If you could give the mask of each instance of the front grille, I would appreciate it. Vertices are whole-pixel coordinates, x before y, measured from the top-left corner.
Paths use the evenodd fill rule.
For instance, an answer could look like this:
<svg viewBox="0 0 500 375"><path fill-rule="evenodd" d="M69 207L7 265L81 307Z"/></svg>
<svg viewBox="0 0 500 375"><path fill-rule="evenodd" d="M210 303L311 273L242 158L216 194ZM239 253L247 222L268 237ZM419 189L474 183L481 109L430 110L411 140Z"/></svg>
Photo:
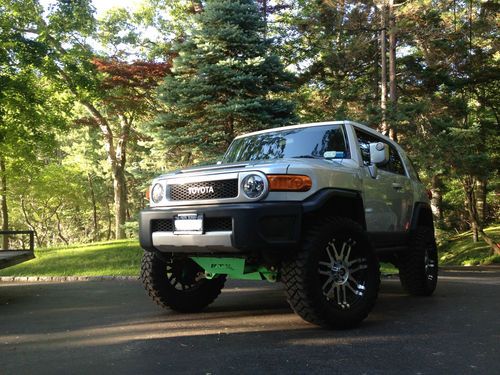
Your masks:
<svg viewBox="0 0 500 375"><path fill-rule="evenodd" d="M231 179L229 180L224 180L178 184L169 185L167 191L169 191L170 200L175 201L204 200L209 199L217 199L234 198L238 196L238 179Z"/></svg>
<svg viewBox="0 0 500 375"><path fill-rule="evenodd" d="M171 219L158 219L156 220L152 220L152 232L169 232L173 231L173 220Z"/></svg>
<svg viewBox="0 0 500 375"><path fill-rule="evenodd" d="M215 217L211 218L206 218L204 222L204 231L206 232L221 231L231 231L232 229L232 221L231 217Z"/></svg>
<svg viewBox="0 0 500 375"><path fill-rule="evenodd" d="M204 232L225 231L232 231L232 221L231 217L214 217L212 218L204 218ZM173 219L157 219L152 221L152 232L173 232Z"/></svg>

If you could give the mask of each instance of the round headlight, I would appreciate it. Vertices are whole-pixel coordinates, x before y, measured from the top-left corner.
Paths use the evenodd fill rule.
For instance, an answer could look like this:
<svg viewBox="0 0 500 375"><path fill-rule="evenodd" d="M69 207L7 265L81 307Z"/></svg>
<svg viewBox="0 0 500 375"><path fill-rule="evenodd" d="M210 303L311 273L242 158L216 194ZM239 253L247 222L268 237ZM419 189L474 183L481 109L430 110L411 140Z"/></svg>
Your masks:
<svg viewBox="0 0 500 375"><path fill-rule="evenodd" d="M254 199L260 197L264 193L265 189L265 185L264 178L258 175L252 174L245 177L242 182L242 189L245 195L250 198Z"/></svg>
<svg viewBox="0 0 500 375"><path fill-rule="evenodd" d="M158 183L154 185L151 192L151 198L154 203L159 203L163 198L164 194L164 190L162 185Z"/></svg>

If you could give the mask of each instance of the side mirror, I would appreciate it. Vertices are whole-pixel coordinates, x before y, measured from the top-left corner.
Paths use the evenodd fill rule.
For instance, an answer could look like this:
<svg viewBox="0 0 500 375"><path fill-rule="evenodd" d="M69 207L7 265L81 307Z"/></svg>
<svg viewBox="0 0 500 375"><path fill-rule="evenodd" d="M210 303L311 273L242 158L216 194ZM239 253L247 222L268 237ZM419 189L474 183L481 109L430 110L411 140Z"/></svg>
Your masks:
<svg viewBox="0 0 500 375"><path fill-rule="evenodd" d="M383 164L388 162L389 160L389 149L388 145L382 142L379 142L375 143L370 143L369 148L370 146L370 163L373 165Z"/></svg>
<svg viewBox="0 0 500 375"><path fill-rule="evenodd" d="M371 177L375 179L378 174L378 165L386 163L389 161L389 149L388 145L382 142L378 142L376 143L370 143L369 147L370 149L370 164L368 167Z"/></svg>

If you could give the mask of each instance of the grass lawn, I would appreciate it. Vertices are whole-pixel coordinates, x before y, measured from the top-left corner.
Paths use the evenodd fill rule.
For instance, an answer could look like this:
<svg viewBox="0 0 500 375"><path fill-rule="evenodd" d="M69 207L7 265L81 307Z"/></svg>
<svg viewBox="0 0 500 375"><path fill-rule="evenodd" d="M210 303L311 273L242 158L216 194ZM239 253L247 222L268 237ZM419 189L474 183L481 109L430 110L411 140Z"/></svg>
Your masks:
<svg viewBox="0 0 500 375"><path fill-rule="evenodd" d="M485 265L495 263L500 263L500 255L491 255L491 249L481 238L476 244L472 240L472 233L469 231L450 238L442 243L439 247L440 265L464 265L468 266L473 265ZM500 224L486 229L485 232L491 236L494 241L499 242L500 240Z"/></svg>
<svg viewBox="0 0 500 375"><path fill-rule="evenodd" d="M136 240L120 240L107 242L35 250L36 259L8 268L0 270L0 276L139 276L140 260L143 252ZM473 243L471 233L467 232L447 239L439 247L440 265L470 265L500 263L500 255L491 256L489 247L481 240L477 243ZM500 241L500 225L487 228L486 232L496 241ZM398 271L391 264L381 263L381 272L385 274L394 274Z"/></svg>
<svg viewBox="0 0 500 375"><path fill-rule="evenodd" d="M36 259L11 267L0 270L0 276L121 276L139 276L140 260L143 252L136 240L118 240L115 241L55 248L48 248L35 250Z"/></svg>
<svg viewBox="0 0 500 375"><path fill-rule="evenodd" d="M36 259L8 268L0 270L0 276L139 276L140 260L143 252L136 240L119 240L107 242L35 250ZM383 263L380 271L385 274L398 272L392 265Z"/></svg>

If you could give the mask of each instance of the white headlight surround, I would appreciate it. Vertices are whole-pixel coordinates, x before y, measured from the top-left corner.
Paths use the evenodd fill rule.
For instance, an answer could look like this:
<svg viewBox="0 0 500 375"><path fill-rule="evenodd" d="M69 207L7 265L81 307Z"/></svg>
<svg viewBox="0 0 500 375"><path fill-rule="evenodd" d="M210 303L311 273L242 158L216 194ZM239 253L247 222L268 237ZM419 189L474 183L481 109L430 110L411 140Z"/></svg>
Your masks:
<svg viewBox="0 0 500 375"><path fill-rule="evenodd" d="M265 177L258 174L251 173L245 176L242 180L241 185L241 189L244 195L249 199L256 200L264 197L267 192L267 180Z"/></svg>
<svg viewBox="0 0 500 375"><path fill-rule="evenodd" d="M163 186L159 183L156 183L151 190L151 198L152 202L157 204L158 203L164 198L164 190Z"/></svg>

